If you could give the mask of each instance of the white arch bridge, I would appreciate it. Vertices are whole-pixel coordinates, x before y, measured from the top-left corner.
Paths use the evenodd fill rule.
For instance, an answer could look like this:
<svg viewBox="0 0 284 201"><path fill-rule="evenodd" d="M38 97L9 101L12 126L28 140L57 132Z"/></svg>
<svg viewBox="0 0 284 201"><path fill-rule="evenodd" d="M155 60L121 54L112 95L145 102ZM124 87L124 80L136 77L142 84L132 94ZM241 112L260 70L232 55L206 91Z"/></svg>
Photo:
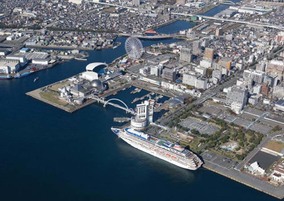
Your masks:
<svg viewBox="0 0 284 201"><path fill-rule="evenodd" d="M102 103L105 108L108 105L110 105L123 110L127 112L125 113L132 113L130 114L135 115L135 111L131 108L128 107L126 103L119 99L115 98L113 98L106 100L103 98L93 95L89 97L99 103ZM119 105L115 103L112 102L115 101L119 102L123 104L123 106Z"/></svg>

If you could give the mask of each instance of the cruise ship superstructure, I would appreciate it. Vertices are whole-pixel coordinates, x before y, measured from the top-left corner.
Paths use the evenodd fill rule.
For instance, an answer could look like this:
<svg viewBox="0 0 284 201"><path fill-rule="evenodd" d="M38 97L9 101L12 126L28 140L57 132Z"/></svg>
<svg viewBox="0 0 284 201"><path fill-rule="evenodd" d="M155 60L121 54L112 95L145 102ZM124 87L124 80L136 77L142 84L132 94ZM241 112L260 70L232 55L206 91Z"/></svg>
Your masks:
<svg viewBox="0 0 284 201"><path fill-rule="evenodd" d="M191 170L195 170L199 168L203 163L199 157L192 152L174 143L154 137L142 132L133 129L128 127L123 129L115 128L112 127L111 130L118 136L123 140L132 146L138 149L156 157L166 161L182 168Z"/></svg>

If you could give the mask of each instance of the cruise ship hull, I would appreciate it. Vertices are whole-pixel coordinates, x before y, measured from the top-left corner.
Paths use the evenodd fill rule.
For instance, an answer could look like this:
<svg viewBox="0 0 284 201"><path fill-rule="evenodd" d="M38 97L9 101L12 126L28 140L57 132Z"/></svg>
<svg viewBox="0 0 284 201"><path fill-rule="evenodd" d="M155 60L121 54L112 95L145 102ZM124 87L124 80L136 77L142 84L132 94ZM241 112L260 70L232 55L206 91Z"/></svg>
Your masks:
<svg viewBox="0 0 284 201"><path fill-rule="evenodd" d="M199 168L202 164L202 162L196 155L191 152L192 154L190 158L185 157L181 157L162 149L162 148L158 147L153 144L149 142L137 139L135 139L135 137L130 136L127 134L122 130L115 130L115 131L112 129L115 134L117 135L124 141L135 148L142 151L147 153L153 156L168 162L179 167L190 170L195 170Z"/></svg>

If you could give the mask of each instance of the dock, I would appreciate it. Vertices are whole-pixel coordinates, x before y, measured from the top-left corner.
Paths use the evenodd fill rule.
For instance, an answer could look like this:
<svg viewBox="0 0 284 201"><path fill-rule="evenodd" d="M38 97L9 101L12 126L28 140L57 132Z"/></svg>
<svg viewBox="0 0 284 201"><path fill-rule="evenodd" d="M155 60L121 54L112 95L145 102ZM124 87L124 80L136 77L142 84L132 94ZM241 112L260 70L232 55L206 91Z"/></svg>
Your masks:
<svg viewBox="0 0 284 201"><path fill-rule="evenodd" d="M49 94L44 94L44 91L48 88L54 85L59 84L62 82L66 81L67 79L62 81L54 83L50 85L46 86L40 88L26 93L26 95L30 96L36 99L48 104L65 111L71 113L72 113L78 110L96 102L96 100L91 99L87 100L81 105L74 105L59 99L57 99Z"/></svg>
<svg viewBox="0 0 284 201"><path fill-rule="evenodd" d="M128 108L128 106L122 101L116 98L106 99L108 96L116 93L130 86L131 85L125 84L127 85L121 85L118 87L112 90L105 91L105 93L98 95L90 95L85 97L85 101L81 104L77 104L70 102L67 101L60 98L59 89L60 88L66 85L71 81L69 81L70 77L61 81L56 82L51 84L37 89L26 93L26 95L30 96L36 99L53 106L57 108L61 109L67 112L72 113L91 104L95 103L99 103L103 105L105 107L108 105L124 110L126 113L135 114L134 110L132 108ZM117 104L110 101L116 101L122 103L123 106Z"/></svg>

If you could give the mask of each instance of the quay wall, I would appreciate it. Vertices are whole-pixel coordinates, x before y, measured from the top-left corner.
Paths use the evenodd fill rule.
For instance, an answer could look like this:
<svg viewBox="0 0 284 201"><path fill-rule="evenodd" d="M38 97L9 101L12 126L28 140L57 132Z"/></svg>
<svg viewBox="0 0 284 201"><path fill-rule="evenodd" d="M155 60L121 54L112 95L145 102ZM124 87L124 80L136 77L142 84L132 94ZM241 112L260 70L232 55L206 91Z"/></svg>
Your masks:
<svg viewBox="0 0 284 201"><path fill-rule="evenodd" d="M205 160L205 162L203 166L204 168L221 175L238 182L245 185L262 192L279 199L283 199L284 198L283 194L284 190L284 186L278 187L272 185L253 176L236 170L234 169L227 169L223 167L217 165Z"/></svg>

